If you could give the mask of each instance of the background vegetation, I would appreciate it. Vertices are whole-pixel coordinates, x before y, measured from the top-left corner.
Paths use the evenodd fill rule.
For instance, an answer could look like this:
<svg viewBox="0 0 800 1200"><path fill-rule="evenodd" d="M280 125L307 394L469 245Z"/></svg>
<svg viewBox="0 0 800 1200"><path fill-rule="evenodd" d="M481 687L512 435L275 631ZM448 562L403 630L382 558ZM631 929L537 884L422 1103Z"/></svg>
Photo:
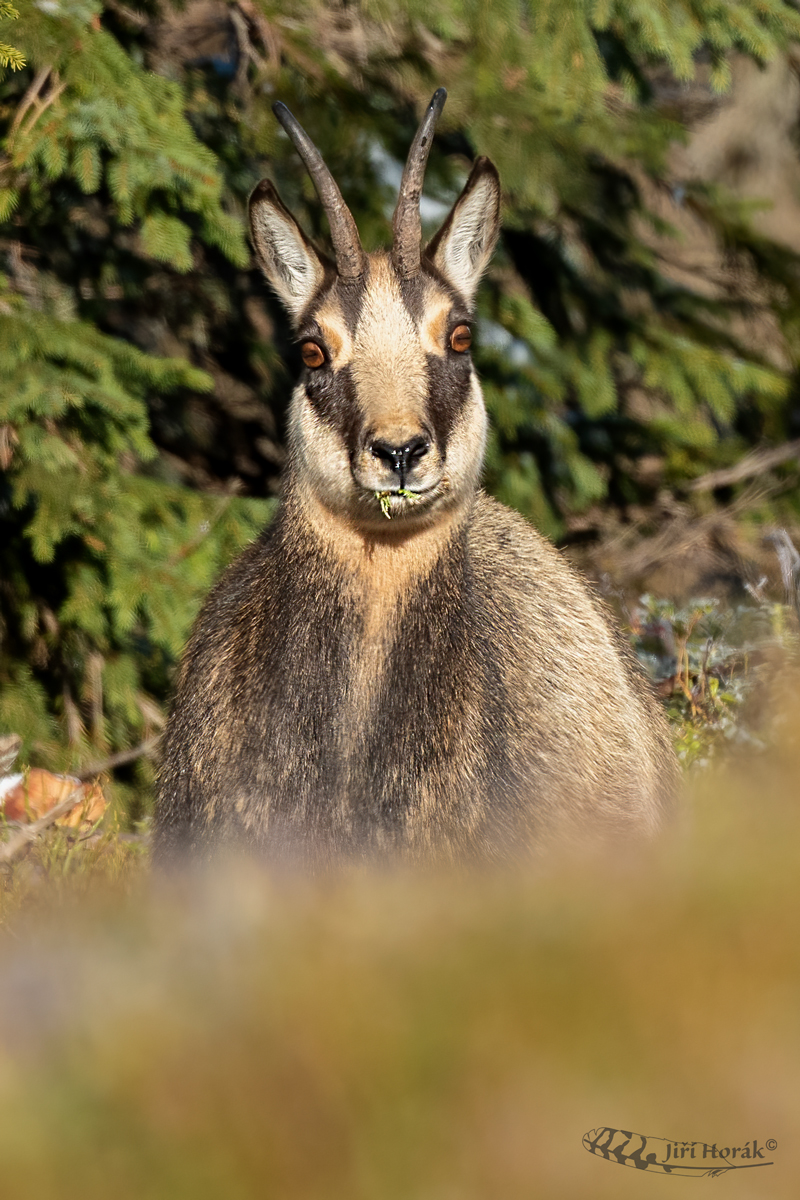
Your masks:
<svg viewBox="0 0 800 1200"><path fill-rule="evenodd" d="M424 102L441 82L451 93L430 162L424 216L432 230L457 193L474 154L487 153L498 163L505 191L504 239L480 298L478 364L494 423L486 485L564 543L606 547L610 531L643 533L734 512L738 521L792 520L796 509L797 364L800 246L766 228L759 208L684 158L695 126L725 109L724 92L748 63L796 97L792 55L800 14L783 0L589 2L433 0L403 4L192 0L184 6L111 0L35 0L0 14L0 337L0 728L24 735L24 761L76 767L151 740L160 727L172 671L199 603L219 569L268 517L277 491L286 403L297 364L285 318L253 268L244 232L246 197L259 178L268 174L311 235L324 243L327 234L310 182L269 110L277 97L290 104L326 155L370 247L386 242L400 169ZM142 756L119 776L134 818L153 768ZM785 156L794 163L794 113L786 118ZM772 484L748 493L746 480L767 475Z"/></svg>

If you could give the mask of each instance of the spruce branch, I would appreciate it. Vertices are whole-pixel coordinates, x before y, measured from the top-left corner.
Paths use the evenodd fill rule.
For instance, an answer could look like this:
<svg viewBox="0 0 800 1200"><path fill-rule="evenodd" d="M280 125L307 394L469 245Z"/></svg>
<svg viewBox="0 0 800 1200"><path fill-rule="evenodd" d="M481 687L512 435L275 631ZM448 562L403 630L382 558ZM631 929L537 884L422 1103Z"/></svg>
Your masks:
<svg viewBox="0 0 800 1200"><path fill-rule="evenodd" d="M0 43L0 68L5 69L10 68L15 71L22 70L26 64L25 56L17 49L7 44Z"/></svg>
<svg viewBox="0 0 800 1200"><path fill-rule="evenodd" d="M14 71L18 71L26 67L26 58L17 48L4 43L0 43L0 69L4 70L10 68ZM9 0L0 0L0 20L18 20L19 12Z"/></svg>

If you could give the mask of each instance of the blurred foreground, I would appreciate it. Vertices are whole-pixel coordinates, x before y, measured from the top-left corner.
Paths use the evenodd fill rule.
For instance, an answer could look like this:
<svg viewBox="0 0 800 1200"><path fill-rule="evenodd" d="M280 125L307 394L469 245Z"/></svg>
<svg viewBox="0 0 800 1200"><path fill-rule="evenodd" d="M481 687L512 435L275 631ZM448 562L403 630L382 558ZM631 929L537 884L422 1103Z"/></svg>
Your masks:
<svg viewBox="0 0 800 1200"><path fill-rule="evenodd" d="M0 943L0 1151L4 1196L134 1200L272 1197L362 1200L444 1200L674 1196L690 1189L733 1197L795 1197L800 1176L800 713L784 707L777 742L757 759L736 758L701 776L678 827L635 860L552 862L546 873L474 876L355 872L319 881L268 878L238 865L212 878L154 882L137 847L109 839L86 852L79 869L48 870L46 845L6 877ZM723 1179L694 1183L604 1161L583 1149L583 1134L603 1126L726 1147L776 1140L771 1165L727 1172ZM797 695L797 677L784 678L784 697Z"/></svg>

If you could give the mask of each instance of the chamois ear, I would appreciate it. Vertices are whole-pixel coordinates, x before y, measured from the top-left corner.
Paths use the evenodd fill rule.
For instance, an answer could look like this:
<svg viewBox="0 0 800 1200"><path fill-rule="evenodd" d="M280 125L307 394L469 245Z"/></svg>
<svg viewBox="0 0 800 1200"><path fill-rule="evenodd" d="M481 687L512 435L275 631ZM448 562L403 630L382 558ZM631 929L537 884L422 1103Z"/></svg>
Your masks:
<svg viewBox="0 0 800 1200"><path fill-rule="evenodd" d="M426 255L445 278L470 304L473 299L480 279L489 262L498 237L500 225L500 185L497 170L488 158L480 157L475 161L472 171L462 192L442 226L426 249Z"/></svg>
<svg viewBox="0 0 800 1200"><path fill-rule="evenodd" d="M326 261L310 242L292 215L284 205L272 183L263 179L256 187L250 197L249 210L251 237L258 261L267 279L294 320L298 321L324 280L326 272Z"/></svg>

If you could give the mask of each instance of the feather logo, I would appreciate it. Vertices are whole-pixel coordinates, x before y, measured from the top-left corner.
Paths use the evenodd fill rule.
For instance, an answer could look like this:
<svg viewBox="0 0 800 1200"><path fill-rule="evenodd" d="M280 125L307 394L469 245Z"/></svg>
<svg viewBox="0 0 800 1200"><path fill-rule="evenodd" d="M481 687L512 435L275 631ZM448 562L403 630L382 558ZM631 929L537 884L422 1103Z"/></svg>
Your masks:
<svg viewBox="0 0 800 1200"><path fill-rule="evenodd" d="M773 1152L778 1143L772 1138L762 1144L756 1139L751 1139L738 1146L719 1146L715 1143L666 1139L608 1127L601 1127L585 1134L581 1142L588 1151L610 1161L653 1173L686 1176L718 1176L732 1170L773 1165L773 1161L765 1160L765 1151Z"/></svg>

